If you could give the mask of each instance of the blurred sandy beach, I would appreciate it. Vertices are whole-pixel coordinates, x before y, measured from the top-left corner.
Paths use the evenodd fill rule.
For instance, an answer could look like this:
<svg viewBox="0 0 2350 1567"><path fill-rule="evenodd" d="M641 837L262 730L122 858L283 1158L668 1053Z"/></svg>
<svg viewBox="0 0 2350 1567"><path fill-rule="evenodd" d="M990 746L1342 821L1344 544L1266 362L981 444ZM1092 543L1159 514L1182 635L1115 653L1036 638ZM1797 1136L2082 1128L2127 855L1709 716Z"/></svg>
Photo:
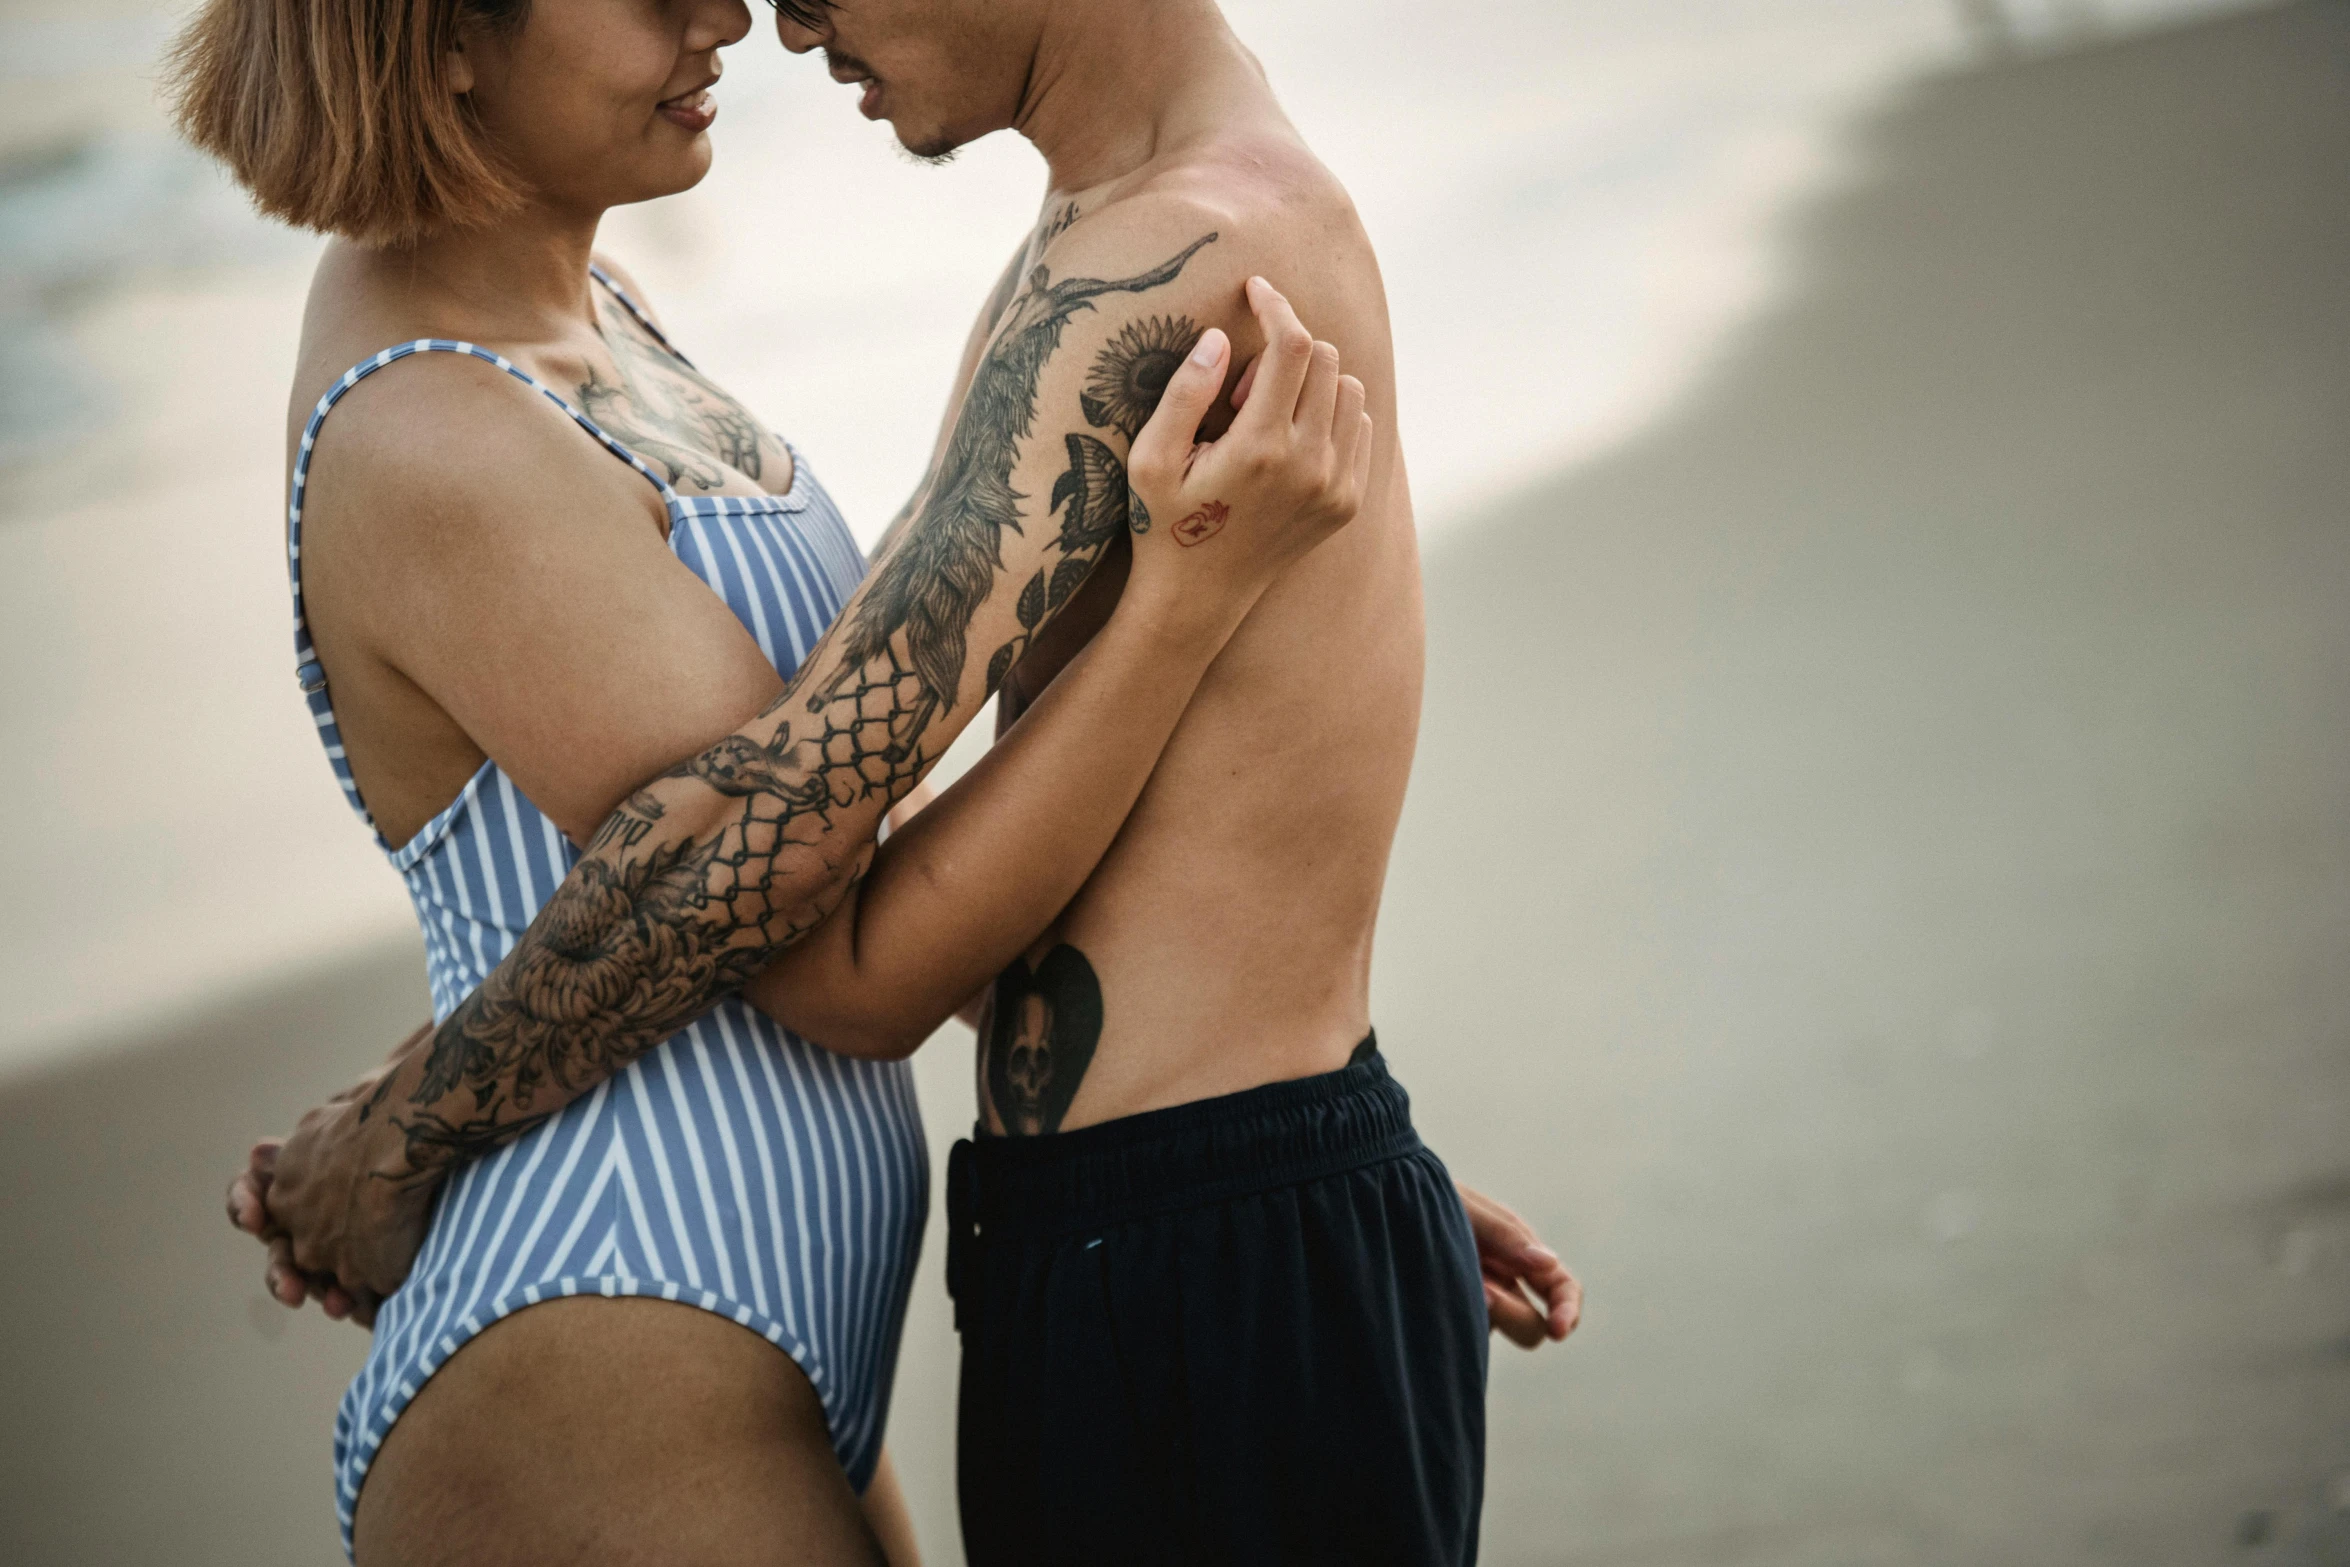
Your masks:
<svg viewBox="0 0 2350 1567"><path fill-rule="evenodd" d="M1496 1355L1486 1559L1499 1564L2350 1563L2350 344L2350 4L2247 7L1490 0L1433 23L1422 7L1260 0L1228 7L1316 144L1354 187L1388 264L1429 553L1431 673L1422 755L1385 912L1375 1012L1430 1138L1463 1175L1518 1202L1568 1251L1593 1293L1588 1326L1565 1351ZM282 388L310 245L264 228L160 137L143 76L169 23L135 0L4 0L0 251L0 736L8 748L0 1028L0 1559L30 1563L326 1563L335 1557L324 1442L358 1334L270 1308L216 1198L244 1143L340 1084L426 1011L399 890L341 808L293 698L277 519ZM657 290L681 340L802 444L869 530L910 486L965 318L1028 219L1036 166L1004 137L941 172L898 163L809 67L755 36L730 62L719 171L703 191L615 220L609 241ZM932 1245L909 1331L892 1434L935 1561L953 1562L951 1338ZM968 1056L951 1028L920 1061L934 1142L965 1114Z"/></svg>

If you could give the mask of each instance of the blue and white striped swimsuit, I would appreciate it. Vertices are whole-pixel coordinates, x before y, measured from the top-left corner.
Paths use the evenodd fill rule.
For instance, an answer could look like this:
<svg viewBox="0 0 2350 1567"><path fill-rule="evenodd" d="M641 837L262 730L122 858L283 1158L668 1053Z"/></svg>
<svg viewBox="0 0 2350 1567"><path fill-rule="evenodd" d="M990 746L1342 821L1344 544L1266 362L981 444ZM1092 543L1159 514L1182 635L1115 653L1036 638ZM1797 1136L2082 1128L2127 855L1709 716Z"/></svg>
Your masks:
<svg viewBox="0 0 2350 1567"><path fill-rule="evenodd" d="M337 1503L346 1551L359 1490L380 1443L422 1384L473 1335L516 1310L549 1299L590 1293L680 1300L726 1316L789 1352L819 1393L840 1462L861 1493L878 1459L907 1298L928 1205L928 1158L909 1065L843 1059L790 1033L732 997L526 1136L452 1175L409 1279L380 1309L370 1357L344 1397L336 1425ZM567 402L499 355L469 343L425 339L386 350L352 368L324 395L308 422L293 472L287 531L300 681L334 770L352 807L374 828L351 774L301 604L301 519L310 453L323 420L357 382L414 353L469 354L530 385L661 492L677 556L725 600L785 677L795 670L851 595L865 564L844 522L797 452L787 495L686 497ZM435 1016L443 1019L499 964L579 855L493 762L486 762L453 802L401 848L376 839L407 883L423 933ZM664 344L658 330L599 269L595 276Z"/></svg>

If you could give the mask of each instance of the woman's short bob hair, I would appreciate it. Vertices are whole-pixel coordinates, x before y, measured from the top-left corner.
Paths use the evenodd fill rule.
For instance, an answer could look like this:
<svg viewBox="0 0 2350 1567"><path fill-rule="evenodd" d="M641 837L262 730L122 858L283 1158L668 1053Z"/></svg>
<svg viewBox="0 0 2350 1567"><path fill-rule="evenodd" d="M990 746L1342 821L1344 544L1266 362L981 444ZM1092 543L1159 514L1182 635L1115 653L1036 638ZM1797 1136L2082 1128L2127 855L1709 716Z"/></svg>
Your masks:
<svg viewBox="0 0 2350 1567"><path fill-rule="evenodd" d="M525 23L531 0L208 0L173 46L167 65L167 88L179 127L193 143L225 163L262 212L291 224L378 246L410 243L445 228L481 225L515 208L520 198L514 180L491 148L468 100L450 91L449 59L463 18L506 32Z"/></svg>

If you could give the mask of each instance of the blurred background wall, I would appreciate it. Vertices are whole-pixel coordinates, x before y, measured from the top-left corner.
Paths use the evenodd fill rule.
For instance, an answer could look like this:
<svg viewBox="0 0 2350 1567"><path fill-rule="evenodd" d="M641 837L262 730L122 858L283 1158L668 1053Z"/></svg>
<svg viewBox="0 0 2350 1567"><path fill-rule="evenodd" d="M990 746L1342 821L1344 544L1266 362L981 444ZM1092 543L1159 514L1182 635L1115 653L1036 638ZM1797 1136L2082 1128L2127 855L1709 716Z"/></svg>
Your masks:
<svg viewBox="0 0 2350 1567"><path fill-rule="evenodd" d="M1592 1291L1587 1327L1564 1349L1495 1358L1487 1559L1499 1563L2350 1562L2350 211L2350 5L2025 0L1232 0L1295 118L1356 194L1388 270L1429 566L1432 670L1422 754L1384 918L1375 1010L1433 1142L1561 1242ZM358 1333L276 1311L217 1200L250 1135L280 1128L425 1015L418 954L400 891L338 802L292 689L279 524L283 388L313 242L263 225L164 129L152 80L178 8L127 0L0 0L0 755L0 1453L0 1559L33 1563L328 1563L335 1554L324 1444ZM1040 166L1007 136L940 170L905 165L820 72L756 34L730 56L714 177L607 228L693 353L806 448L869 538L913 484L967 318L1034 213ZM893 1434L934 1560L952 1562L950 1335L933 1240L908 1337ZM919 1063L934 1141L967 1115L967 1045L951 1027Z"/></svg>

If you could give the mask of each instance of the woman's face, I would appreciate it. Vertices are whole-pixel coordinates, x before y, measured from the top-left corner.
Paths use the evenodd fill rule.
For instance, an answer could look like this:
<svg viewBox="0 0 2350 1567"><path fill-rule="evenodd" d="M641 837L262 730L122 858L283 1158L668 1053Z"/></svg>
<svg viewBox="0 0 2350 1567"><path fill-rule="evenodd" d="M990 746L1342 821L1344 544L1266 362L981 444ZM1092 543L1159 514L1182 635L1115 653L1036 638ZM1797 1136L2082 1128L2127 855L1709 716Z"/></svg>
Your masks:
<svg viewBox="0 0 2350 1567"><path fill-rule="evenodd" d="M675 193L697 184L710 165L709 127L717 111L710 90L722 71L718 51L746 36L752 22L746 0L535 0L523 28L506 35L471 22L462 26L456 85L469 93L481 122L511 170L536 197L550 205L589 212Z"/></svg>

